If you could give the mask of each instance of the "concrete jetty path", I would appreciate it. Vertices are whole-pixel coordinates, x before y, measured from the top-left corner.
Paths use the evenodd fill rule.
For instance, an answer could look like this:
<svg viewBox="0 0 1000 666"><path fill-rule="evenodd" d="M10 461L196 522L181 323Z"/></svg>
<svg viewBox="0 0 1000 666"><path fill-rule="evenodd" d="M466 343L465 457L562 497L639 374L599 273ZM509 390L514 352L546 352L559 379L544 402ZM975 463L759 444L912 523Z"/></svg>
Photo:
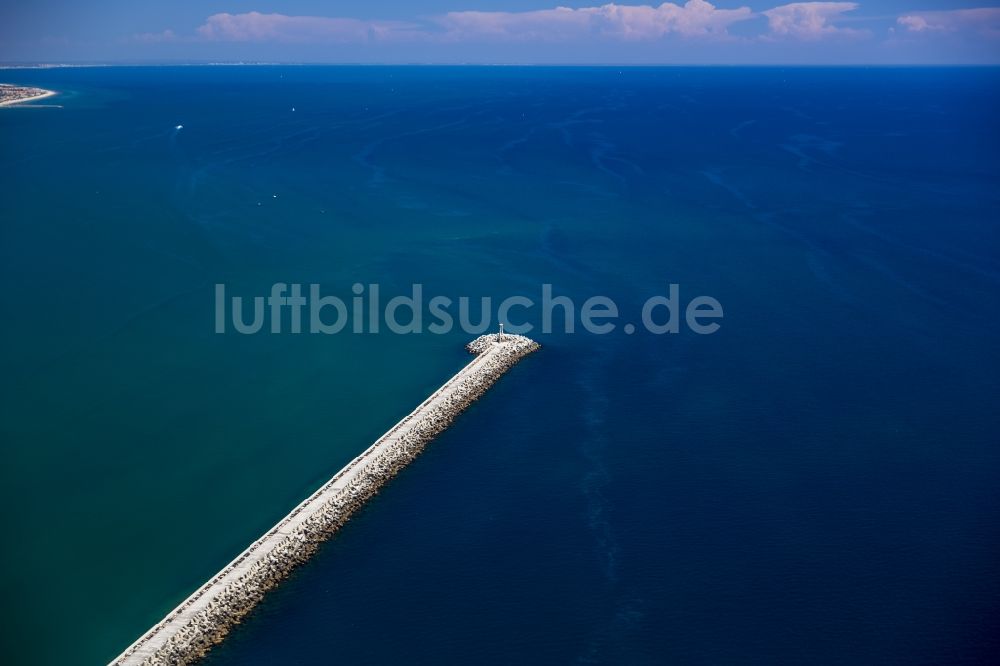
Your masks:
<svg viewBox="0 0 1000 666"><path fill-rule="evenodd" d="M201 658L216 644L276 585L297 566L305 561L371 497L404 466L417 456L428 442L447 427L457 415L483 394L505 372L523 357L539 348L538 344L524 336L491 334L479 337L468 345L468 350L477 355L473 360L302 503L112 661L113 666L189 664Z"/></svg>

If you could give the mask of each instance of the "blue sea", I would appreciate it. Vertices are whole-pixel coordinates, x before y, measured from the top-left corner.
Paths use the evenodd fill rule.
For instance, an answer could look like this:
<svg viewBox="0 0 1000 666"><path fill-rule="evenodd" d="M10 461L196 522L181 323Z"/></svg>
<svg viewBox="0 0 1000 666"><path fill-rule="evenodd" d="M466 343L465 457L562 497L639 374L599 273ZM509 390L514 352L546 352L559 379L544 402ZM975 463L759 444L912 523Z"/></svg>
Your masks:
<svg viewBox="0 0 1000 666"><path fill-rule="evenodd" d="M378 284L385 299L421 284L427 296L539 296L543 283L578 303L605 295L633 322L647 299L678 285L681 301L711 295L725 310L716 334L533 332L544 348L515 367L208 657L211 666L282 664L990 664L1000 656L1000 70L988 68L663 68L203 66L3 70L0 79L58 90L41 108L0 108L0 386L3 642L5 664L103 664L112 658L468 361L463 334L215 334L215 284L234 296L266 296L274 282L313 284L349 299L353 283Z"/></svg>

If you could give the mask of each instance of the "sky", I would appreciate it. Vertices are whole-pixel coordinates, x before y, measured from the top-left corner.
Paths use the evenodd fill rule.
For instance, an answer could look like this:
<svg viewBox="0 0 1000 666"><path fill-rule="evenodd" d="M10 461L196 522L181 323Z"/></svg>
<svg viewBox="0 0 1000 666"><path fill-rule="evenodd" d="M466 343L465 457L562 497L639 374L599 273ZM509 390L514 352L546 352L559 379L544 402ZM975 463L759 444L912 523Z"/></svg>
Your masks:
<svg viewBox="0 0 1000 666"><path fill-rule="evenodd" d="M7 0L0 3L0 62L111 62L134 63L206 62L616 64L1000 64L1000 6L960 0L876 0L804 2L769 0L681 0L659 4L602 3L592 0L295 0L181 0L138 2L131 0Z"/></svg>

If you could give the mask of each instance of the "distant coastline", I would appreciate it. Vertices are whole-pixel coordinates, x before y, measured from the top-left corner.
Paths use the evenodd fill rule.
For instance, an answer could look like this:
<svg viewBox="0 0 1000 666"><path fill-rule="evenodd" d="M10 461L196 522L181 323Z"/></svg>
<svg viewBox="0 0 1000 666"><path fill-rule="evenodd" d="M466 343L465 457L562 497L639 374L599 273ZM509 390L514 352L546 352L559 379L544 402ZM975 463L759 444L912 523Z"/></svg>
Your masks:
<svg viewBox="0 0 1000 666"><path fill-rule="evenodd" d="M55 96L58 92L40 88L21 86L10 84L0 84L0 106L11 106Z"/></svg>

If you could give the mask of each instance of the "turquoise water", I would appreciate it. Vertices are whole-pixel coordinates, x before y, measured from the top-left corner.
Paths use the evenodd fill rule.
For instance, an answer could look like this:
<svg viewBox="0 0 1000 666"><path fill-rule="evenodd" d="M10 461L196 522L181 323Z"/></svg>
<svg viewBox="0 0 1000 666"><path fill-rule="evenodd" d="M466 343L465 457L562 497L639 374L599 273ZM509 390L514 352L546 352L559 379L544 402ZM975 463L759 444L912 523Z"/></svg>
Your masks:
<svg viewBox="0 0 1000 666"><path fill-rule="evenodd" d="M232 295L266 295L274 282L318 283L347 299L352 283L376 283L390 296L420 281L429 295L538 295L543 281L577 300L607 294L633 322L643 300L678 282L683 298L711 294L726 310L716 335L540 335L544 350L518 366L211 656L210 664L326 663L334 650L354 662L616 663L988 663L998 649L998 369L998 78L995 69L670 69L199 67L5 71L3 80L59 89L62 108L2 110L0 120L3 379L4 651L17 663L102 663L111 658L466 362L465 335L214 335L213 284L225 283Z"/></svg>

